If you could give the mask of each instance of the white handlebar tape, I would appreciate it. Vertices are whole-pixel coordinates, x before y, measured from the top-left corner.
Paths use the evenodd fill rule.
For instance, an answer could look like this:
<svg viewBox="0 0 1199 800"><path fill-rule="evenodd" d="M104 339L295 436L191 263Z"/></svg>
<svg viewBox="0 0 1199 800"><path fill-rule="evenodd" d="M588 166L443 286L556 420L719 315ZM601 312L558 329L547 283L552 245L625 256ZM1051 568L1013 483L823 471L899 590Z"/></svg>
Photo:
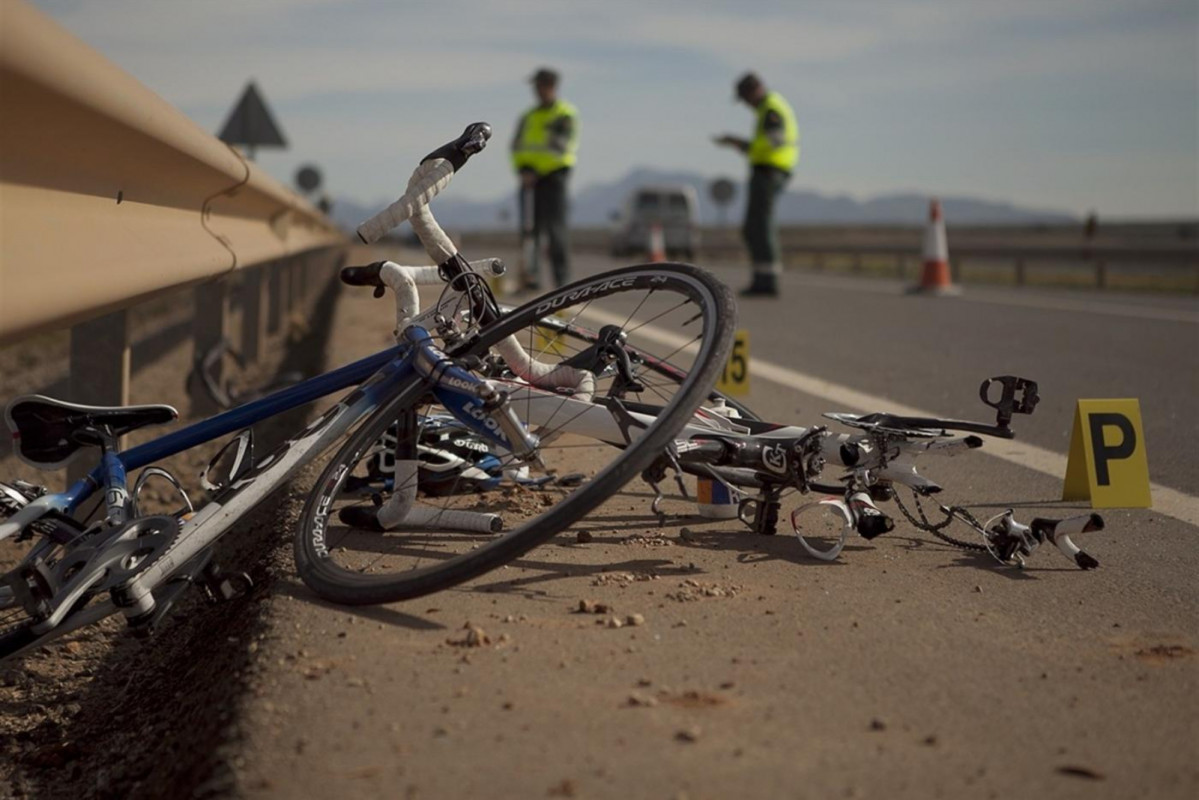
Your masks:
<svg viewBox="0 0 1199 800"><path fill-rule="evenodd" d="M394 481L396 489L387 502L378 509L376 519L387 530L408 527L483 533L498 532L503 524L501 518L495 514L433 507L417 503L417 479L419 462L414 460L397 460Z"/></svg>
<svg viewBox="0 0 1199 800"><path fill-rule="evenodd" d="M387 260L380 269L379 276L383 283L394 290L400 280L410 280L416 285L435 285L443 283L437 267L433 266L403 266Z"/></svg>
<svg viewBox="0 0 1199 800"><path fill-rule="evenodd" d="M422 205L415 209L409 221L412 228L424 246L427 253L435 263L440 264L450 259L456 254L457 250L452 242L434 218L428 206Z"/></svg>
<svg viewBox="0 0 1199 800"><path fill-rule="evenodd" d="M452 180L454 173L453 165L447 159L434 159L418 166L409 181L406 193L389 206L357 227L357 234L363 242L369 244L376 242L394 228L417 213Z"/></svg>
<svg viewBox="0 0 1199 800"><path fill-rule="evenodd" d="M505 266L503 260L498 258L488 258L469 262L472 270L481 274L493 276L499 276L505 274Z"/></svg>
<svg viewBox="0 0 1199 800"><path fill-rule="evenodd" d="M530 356L513 334L493 345L493 349L503 357L506 364L513 373L533 386L540 388L570 388L575 390L574 398L583 401L590 401L595 391L595 376L590 372L562 364L547 365Z"/></svg>

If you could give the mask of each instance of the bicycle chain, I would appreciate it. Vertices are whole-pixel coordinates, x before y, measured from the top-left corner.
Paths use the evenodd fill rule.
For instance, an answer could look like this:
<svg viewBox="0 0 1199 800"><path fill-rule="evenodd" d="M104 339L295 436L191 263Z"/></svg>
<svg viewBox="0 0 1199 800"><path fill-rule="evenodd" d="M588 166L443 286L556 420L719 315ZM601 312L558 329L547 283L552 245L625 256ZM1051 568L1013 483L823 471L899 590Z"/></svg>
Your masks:
<svg viewBox="0 0 1199 800"><path fill-rule="evenodd" d="M942 532L958 517L981 532L984 530L983 525L963 506L950 506L944 520L938 523L934 523L929 521L924 511L918 494L913 491L913 497L921 520L916 520L904 504L899 493L894 492L895 500L900 509L909 522L919 529L931 533L939 539L951 545L970 551L988 552L988 548L984 545L963 541Z"/></svg>

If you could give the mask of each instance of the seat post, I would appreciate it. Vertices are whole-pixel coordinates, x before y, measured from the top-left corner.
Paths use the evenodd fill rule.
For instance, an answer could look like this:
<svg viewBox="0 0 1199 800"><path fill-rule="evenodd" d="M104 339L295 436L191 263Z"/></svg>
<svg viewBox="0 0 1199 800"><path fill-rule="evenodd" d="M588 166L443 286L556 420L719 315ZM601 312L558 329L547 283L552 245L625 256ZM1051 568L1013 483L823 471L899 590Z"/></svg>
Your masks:
<svg viewBox="0 0 1199 800"><path fill-rule="evenodd" d="M119 438L108 425L98 424L93 420L89 420L89 424L79 432L93 438L102 451L100 460L106 511L106 521L113 526L123 525L128 519L129 497L125 467L119 456Z"/></svg>

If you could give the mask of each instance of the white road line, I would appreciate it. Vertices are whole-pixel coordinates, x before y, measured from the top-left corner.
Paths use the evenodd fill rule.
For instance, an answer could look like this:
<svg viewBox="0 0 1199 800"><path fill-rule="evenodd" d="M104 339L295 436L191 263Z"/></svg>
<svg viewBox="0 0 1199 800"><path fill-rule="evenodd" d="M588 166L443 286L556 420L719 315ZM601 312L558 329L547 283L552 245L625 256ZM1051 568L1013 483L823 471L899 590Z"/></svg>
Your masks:
<svg viewBox="0 0 1199 800"><path fill-rule="evenodd" d="M901 416L936 417L936 413L902 404L887 398L872 395L756 358L751 362L751 374L829 402L832 410L854 410L864 412L884 411ZM1060 479L1065 476L1067 457L1026 442L988 438L983 452L1012 463ZM1193 526L1199 527L1199 499L1176 489L1151 483L1153 510ZM657 327L647 325L637 328L638 334L673 348L694 349L691 339ZM626 320L619 316L590 307L584 314L607 324L623 324Z"/></svg>

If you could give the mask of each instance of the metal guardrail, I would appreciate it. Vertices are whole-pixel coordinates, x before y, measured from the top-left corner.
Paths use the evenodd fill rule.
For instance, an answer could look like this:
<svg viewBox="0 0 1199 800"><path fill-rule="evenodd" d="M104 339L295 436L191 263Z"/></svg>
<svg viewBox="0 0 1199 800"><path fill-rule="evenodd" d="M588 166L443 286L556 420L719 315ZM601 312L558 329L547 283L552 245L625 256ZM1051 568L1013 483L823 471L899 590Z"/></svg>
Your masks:
<svg viewBox="0 0 1199 800"><path fill-rule="evenodd" d="M0 345L41 330L60 327L246 267L345 244L345 238L322 214L135 80L24 2L5 0L0 36L0 152Z"/></svg>
<svg viewBox="0 0 1199 800"><path fill-rule="evenodd" d="M331 280L343 259L348 240L322 213L22 0L4 0L0 54L0 346L39 332L71 326L68 398L77 402L113 406L128 403L131 359L129 309L153 297L196 287L180 298L194 310L191 335L195 352L204 353L226 336L229 282L221 279L238 271L241 296L241 353L254 361L271 333L284 333L289 319L310 313L314 297ZM192 395L192 414L215 411L201 390Z"/></svg>

